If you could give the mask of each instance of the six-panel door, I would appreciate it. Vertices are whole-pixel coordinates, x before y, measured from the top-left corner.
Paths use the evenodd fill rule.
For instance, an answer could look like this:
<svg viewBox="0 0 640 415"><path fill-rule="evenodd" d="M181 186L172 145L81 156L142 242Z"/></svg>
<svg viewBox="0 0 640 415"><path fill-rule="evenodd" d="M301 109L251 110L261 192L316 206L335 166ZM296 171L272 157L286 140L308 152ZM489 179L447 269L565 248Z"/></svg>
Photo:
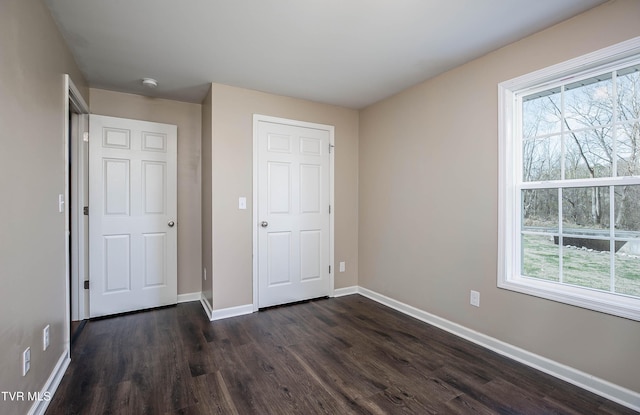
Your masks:
<svg viewBox="0 0 640 415"><path fill-rule="evenodd" d="M90 115L89 227L90 235L90 316L95 317L177 303L177 228L176 224L177 208L177 127L170 125L110 117Z"/></svg>
<svg viewBox="0 0 640 415"><path fill-rule="evenodd" d="M259 308L330 295L329 256L329 132L325 130L260 121L258 127L258 215L261 225L258 231L258 296Z"/></svg>

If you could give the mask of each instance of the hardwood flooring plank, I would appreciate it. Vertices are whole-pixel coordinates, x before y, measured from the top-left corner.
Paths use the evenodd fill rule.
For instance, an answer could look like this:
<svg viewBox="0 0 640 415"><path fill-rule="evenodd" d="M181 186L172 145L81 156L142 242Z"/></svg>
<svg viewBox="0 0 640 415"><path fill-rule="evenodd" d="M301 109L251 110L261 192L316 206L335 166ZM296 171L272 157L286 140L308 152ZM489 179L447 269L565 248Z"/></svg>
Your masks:
<svg viewBox="0 0 640 415"><path fill-rule="evenodd" d="M309 366L307 362L294 351L291 351L292 354L306 372L335 400L338 411L337 413L345 413L376 414L385 413L378 407L370 409L372 410L367 410L368 405L364 406L360 404L359 399L354 400L340 392L335 386L330 385L322 379L314 369Z"/></svg>
<svg viewBox="0 0 640 415"><path fill-rule="evenodd" d="M394 414L436 414L440 413L443 402L431 402L418 395L409 392L405 386L401 388L394 386L369 398L378 405L385 413Z"/></svg>
<svg viewBox="0 0 640 415"><path fill-rule="evenodd" d="M267 311L262 311L255 314L255 318L246 320L245 325L245 330L254 342L268 343L274 345L286 346L304 341L308 334L299 322L292 321L291 319L284 315L281 309L278 308Z"/></svg>
<svg viewBox="0 0 640 415"><path fill-rule="evenodd" d="M499 414L499 412L492 410L474 399L464 394L463 394L445 403L446 409L442 412L451 415L464 415L468 414L487 415L494 415Z"/></svg>
<svg viewBox="0 0 640 415"><path fill-rule="evenodd" d="M240 316L233 319L220 320L218 323L223 327L226 334L226 338L230 341L232 345L236 346L241 346L246 344L251 343L252 339L246 331L244 327L245 320L251 317Z"/></svg>
<svg viewBox="0 0 640 415"><path fill-rule="evenodd" d="M197 410L203 413L214 415L240 415L232 399L222 375L219 371L214 372L193 379L194 394L198 403L196 405L188 407L192 413Z"/></svg>
<svg viewBox="0 0 640 415"><path fill-rule="evenodd" d="M193 384L192 377L187 362L182 359L166 359L162 365L153 365L151 370L143 373L138 373L137 379L146 387L149 381L152 387L146 390L158 402L159 408L180 409L198 403L193 392ZM159 413L162 411L158 411L154 413Z"/></svg>
<svg viewBox="0 0 640 415"><path fill-rule="evenodd" d="M600 413L610 415L636 415L639 413L617 403L608 400L604 400L606 401L599 407L597 412Z"/></svg>
<svg viewBox="0 0 640 415"><path fill-rule="evenodd" d="M586 410L581 404L580 407L572 407L568 406L564 403L556 401L545 396L544 401L548 402L553 408L557 408L555 413L558 413L570 415L582 415L586 413L605 413L597 409L591 410L592 409Z"/></svg>
<svg viewBox="0 0 640 415"><path fill-rule="evenodd" d="M495 379L483 386L483 393L487 396L491 396L492 400L499 403L503 407L509 408L510 413L516 413L526 415L548 414L550 415L567 413L558 405L556 405L552 402L543 399L539 399L537 395L504 380L500 379Z"/></svg>
<svg viewBox="0 0 640 415"><path fill-rule="evenodd" d="M265 392L263 401L267 409L267 413L310 413L333 414L337 413L339 409L335 401L321 385L317 383L314 377L310 375L288 349L282 346L261 345L263 347L243 347L240 351L240 355L251 373L263 373L263 376L257 376L261 380L255 383Z"/></svg>
<svg viewBox="0 0 640 415"><path fill-rule="evenodd" d="M382 383L382 379L377 378L364 371L358 370L358 368L351 359L347 359L347 355L322 345L308 344L303 346L299 345L295 345L290 347L292 351L296 354L297 358L302 359L324 383L333 389L339 391L342 396L351 401L354 401L361 397L367 397L377 393L386 389L388 385Z"/></svg>
<svg viewBox="0 0 640 415"><path fill-rule="evenodd" d="M288 307L277 308L273 311L278 311L289 323L286 324L284 330L289 332L288 345L309 343L309 339L313 339L313 343L320 343L324 344L328 347L342 348L351 346L344 340L344 336L336 335L340 329L328 324L313 314L316 309L312 308L318 301L313 302L304 304L298 304ZM273 328L276 332L280 330L279 326ZM324 317L325 321L329 317ZM333 333L330 329L334 329Z"/></svg>
<svg viewBox="0 0 640 415"><path fill-rule="evenodd" d="M541 414L591 414L626 415L636 412L504 357L358 295L353 295L274 308L245 316L210 322L198 302L89 321L74 343L71 363L46 413L50 415L64 414L171 415L229 414L233 415L342 414Z"/></svg>
<svg viewBox="0 0 640 415"><path fill-rule="evenodd" d="M447 367L442 367L433 374L456 389L487 407L499 413L514 413L510 405L506 405L499 400L494 399L492 395L486 393L484 387L486 384L485 380L472 374L468 374L455 368Z"/></svg>

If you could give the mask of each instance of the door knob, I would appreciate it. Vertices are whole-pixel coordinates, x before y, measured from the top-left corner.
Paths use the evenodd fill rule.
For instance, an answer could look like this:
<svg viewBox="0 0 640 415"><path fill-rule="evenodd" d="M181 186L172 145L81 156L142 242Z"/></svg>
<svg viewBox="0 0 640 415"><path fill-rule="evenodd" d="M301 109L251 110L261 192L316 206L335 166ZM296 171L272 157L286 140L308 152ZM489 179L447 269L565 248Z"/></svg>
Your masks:
<svg viewBox="0 0 640 415"><path fill-rule="evenodd" d="M260 225L263 227L267 227L268 226L268 222L266 221L262 221Z"/></svg>
<svg viewBox="0 0 640 415"><path fill-rule="evenodd" d="M172 220L168 222L168 226L171 227L173 227L175 224L176 223Z"/></svg>

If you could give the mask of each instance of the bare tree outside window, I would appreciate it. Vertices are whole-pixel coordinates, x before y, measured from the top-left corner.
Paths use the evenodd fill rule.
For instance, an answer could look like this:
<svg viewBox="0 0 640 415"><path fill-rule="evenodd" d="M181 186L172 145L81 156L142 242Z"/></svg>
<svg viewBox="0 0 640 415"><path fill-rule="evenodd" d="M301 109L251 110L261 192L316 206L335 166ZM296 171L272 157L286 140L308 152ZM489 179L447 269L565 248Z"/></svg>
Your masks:
<svg viewBox="0 0 640 415"><path fill-rule="evenodd" d="M521 193L522 275L529 277L598 290L640 297L640 185L598 185L599 181L640 175L640 66L636 65L563 85L523 97L521 109L522 155L522 182L527 183L543 183L535 188L522 188Z"/></svg>

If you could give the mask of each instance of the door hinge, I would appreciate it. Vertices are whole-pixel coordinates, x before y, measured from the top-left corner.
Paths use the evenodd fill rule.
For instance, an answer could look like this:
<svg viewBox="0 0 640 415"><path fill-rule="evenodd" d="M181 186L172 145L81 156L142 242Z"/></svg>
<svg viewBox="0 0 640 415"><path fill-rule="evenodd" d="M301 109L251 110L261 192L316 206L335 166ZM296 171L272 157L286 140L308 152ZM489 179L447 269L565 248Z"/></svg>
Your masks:
<svg viewBox="0 0 640 415"><path fill-rule="evenodd" d="M85 280L84 283L84 289L88 290L89 288L89 280Z"/></svg>
<svg viewBox="0 0 640 415"><path fill-rule="evenodd" d="M329 145L329 153L332 153L332 150L335 146L336 145L330 144Z"/></svg>
<svg viewBox="0 0 640 415"><path fill-rule="evenodd" d="M329 275L331 272L331 265L329 265Z"/></svg>
<svg viewBox="0 0 640 415"><path fill-rule="evenodd" d="M88 132L84 132L83 135L83 141L85 142L89 142L89 134Z"/></svg>
<svg viewBox="0 0 640 415"><path fill-rule="evenodd" d="M331 205L329 205L329 214L331 214Z"/></svg>
<svg viewBox="0 0 640 415"><path fill-rule="evenodd" d="M83 209L83 214L88 216L89 214L89 208L88 206L84 206Z"/></svg>

